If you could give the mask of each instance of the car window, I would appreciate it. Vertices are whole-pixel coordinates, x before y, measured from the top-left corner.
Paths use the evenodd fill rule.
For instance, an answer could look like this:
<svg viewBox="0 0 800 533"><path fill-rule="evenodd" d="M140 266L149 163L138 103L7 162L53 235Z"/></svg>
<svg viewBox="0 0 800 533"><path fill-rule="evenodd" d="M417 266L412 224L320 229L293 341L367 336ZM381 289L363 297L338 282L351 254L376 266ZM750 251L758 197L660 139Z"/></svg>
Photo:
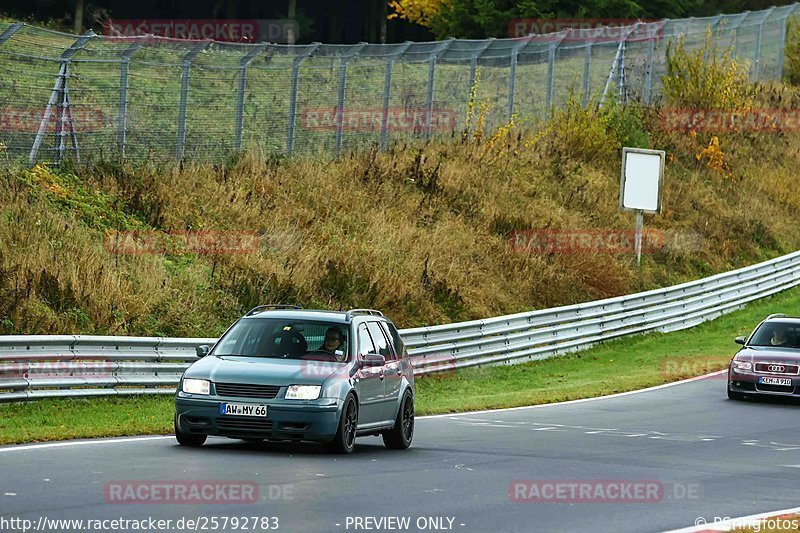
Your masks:
<svg viewBox="0 0 800 533"><path fill-rule="evenodd" d="M279 318L257 318L242 320L235 324L222 338L214 349L213 356L235 356L300 359L305 355L318 350L324 342L325 334L329 329L334 328L341 333L342 342L336 349L343 358L347 353L347 341L346 328L343 324L330 322Z"/></svg>
<svg viewBox="0 0 800 533"><path fill-rule="evenodd" d="M377 322L370 322L367 324L368 330L377 349L377 353L383 356L386 360L390 360L394 359L394 355L390 349L388 341L384 333Z"/></svg>
<svg viewBox="0 0 800 533"><path fill-rule="evenodd" d="M785 322L770 321L761 324L750 340L749 345L767 347L772 346L779 347L800 348L800 324Z"/></svg>
<svg viewBox="0 0 800 533"><path fill-rule="evenodd" d="M390 321L385 323L381 323L381 327L388 332L387 337L398 359L406 358L407 356L403 342L396 327Z"/></svg>
<svg viewBox="0 0 800 533"><path fill-rule="evenodd" d="M361 324L358 328L358 355L364 355L372 353L378 353L369 334L367 328L365 324Z"/></svg>

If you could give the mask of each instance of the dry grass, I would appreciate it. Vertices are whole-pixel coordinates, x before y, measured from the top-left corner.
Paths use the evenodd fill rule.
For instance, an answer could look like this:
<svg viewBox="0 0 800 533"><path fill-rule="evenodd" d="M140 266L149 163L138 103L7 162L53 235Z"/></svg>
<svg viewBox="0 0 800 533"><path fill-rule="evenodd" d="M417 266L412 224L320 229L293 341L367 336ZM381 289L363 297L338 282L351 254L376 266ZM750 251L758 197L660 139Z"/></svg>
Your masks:
<svg viewBox="0 0 800 533"><path fill-rule="evenodd" d="M607 297L670 284L745 265L797 249L800 244L800 135L779 133L720 135L720 146L731 168L731 178L713 173L694 157L709 137L661 130L654 110L637 110L633 115L606 116L596 134L619 146L631 132L630 123L646 131L646 141L669 152L663 214L646 217L646 227L697 234L704 240L700 250L666 250L647 256L640 271L630 254L537 254L511 250L507 236L514 229L633 229L633 215L618 212L618 150L605 151L588 137L578 150L558 126L592 124L594 114L566 121L563 115L535 134L511 127L492 143L477 141L356 153L337 161L310 159L275 160L249 153L224 166L186 164L180 169L105 163L69 171L6 169L0 177L0 333L87 333L214 336L243 311L262 302L282 302L329 308L374 307L387 311L402 327L483 317ZM166 232L192 230L256 231L261 237L259 253L218 255L116 255L104 246L103 231L122 228Z"/></svg>

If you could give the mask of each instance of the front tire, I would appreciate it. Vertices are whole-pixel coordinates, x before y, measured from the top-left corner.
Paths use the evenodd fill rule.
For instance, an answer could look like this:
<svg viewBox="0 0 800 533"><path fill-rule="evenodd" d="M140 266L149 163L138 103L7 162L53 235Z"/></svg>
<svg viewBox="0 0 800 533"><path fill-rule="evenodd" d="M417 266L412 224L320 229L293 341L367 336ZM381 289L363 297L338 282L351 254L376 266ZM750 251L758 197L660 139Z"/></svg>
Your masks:
<svg viewBox="0 0 800 533"><path fill-rule="evenodd" d="M358 415L358 407L354 396L349 394L345 400L336 435L333 440L325 445L326 449L332 453L348 454L353 452L355 443Z"/></svg>
<svg viewBox="0 0 800 533"><path fill-rule="evenodd" d="M207 435L199 434L194 434L181 431L177 423L177 418L174 422L174 428L176 439L181 446L195 447L199 447L203 445L207 439Z"/></svg>
<svg viewBox="0 0 800 533"><path fill-rule="evenodd" d="M394 427L390 430L382 433L382 435L385 446L390 449L406 449L410 446L413 439L414 429L414 404L413 397L410 392L406 391L401 402L395 421Z"/></svg>

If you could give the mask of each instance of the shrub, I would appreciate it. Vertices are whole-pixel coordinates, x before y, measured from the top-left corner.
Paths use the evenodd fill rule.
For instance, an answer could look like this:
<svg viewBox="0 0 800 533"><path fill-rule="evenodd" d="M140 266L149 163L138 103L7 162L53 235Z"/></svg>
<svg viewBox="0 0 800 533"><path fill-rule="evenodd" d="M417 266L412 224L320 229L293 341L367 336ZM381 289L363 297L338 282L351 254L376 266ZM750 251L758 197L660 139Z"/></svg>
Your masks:
<svg viewBox="0 0 800 533"><path fill-rule="evenodd" d="M755 94L755 89L749 80L747 63L742 63L734 57L732 46L721 51L709 30L702 46L694 51L687 49L682 35L677 42L670 41L667 48L667 74L662 77L663 85L662 93L668 105L691 110L712 110L735 111L747 110L751 107Z"/></svg>
<svg viewBox="0 0 800 533"><path fill-rule="evenodd" d="M787 20L787 28L786 43L784 49L785 64L784 65L784 80L789 83L795 85L800 84L800 18L793 16Z"/></svg>

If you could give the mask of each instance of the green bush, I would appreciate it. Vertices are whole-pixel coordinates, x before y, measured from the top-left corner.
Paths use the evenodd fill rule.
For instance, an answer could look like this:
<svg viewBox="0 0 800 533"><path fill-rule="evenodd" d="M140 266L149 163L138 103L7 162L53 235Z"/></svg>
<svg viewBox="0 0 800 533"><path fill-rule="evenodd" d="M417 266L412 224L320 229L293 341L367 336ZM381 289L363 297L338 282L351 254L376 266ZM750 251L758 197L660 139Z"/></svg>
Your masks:
<svg viewBox="0 0 800 533"><path fill-rule="evenodd" d="M677 42L670 40L667 49L667 74L662 77L663 85L662 93L668 105L690 110L720 110L724 111L745 110L751 106L755 95L755 89L748 79L748 63L743 63L735 58L732 47L722 50L718 47L710 29L701 48L694 50L687 49L682 35Z"/></svg>

